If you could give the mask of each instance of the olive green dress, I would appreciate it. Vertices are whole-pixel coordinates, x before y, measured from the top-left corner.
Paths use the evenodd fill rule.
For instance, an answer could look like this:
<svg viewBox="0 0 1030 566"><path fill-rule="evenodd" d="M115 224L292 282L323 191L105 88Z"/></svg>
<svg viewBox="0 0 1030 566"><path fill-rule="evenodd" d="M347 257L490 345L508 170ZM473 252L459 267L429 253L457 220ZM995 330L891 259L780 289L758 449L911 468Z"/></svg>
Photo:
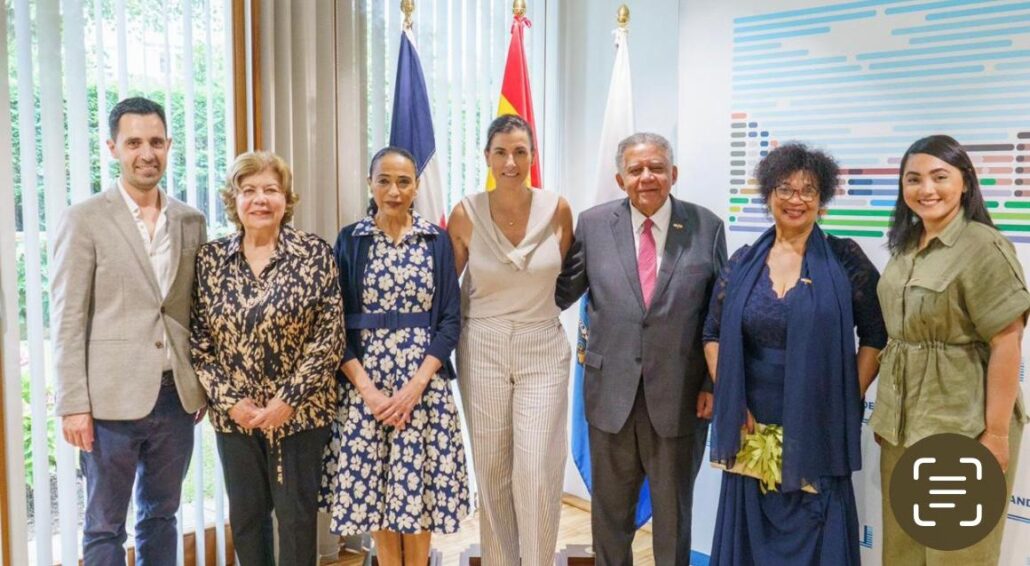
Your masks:
<svg viewBox="0 0 1030 566"><path fill-rule="evenodd" d="M905 448L928 436L948 432L976 438L985 430L986 374L992 337L1030 309L1030 299L1022 267L1011 243L998 230L966 219L963 210L924 249L895 254L886 266L877 289L890 341L882 352L876 402L870 424L883 441L881 448L881 480L883 501L883 564L997 564L1005 519L981 542L960 551L944 552L924 547L909 537L893 518L887 489L893 469ZM1017 397L1010 433L1010 463L1006 476L1010 494L1015 476L1023 425L1027 420L1021 392Z"/></svg>

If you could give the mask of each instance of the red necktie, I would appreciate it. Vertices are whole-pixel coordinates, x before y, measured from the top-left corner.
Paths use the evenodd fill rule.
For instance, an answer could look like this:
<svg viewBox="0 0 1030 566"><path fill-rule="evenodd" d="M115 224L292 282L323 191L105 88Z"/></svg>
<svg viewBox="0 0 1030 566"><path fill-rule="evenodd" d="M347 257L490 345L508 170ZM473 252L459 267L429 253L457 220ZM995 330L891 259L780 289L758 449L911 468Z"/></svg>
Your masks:
<svg viewBox="0 0 1030 566"><path fill-rule="evenodd" d="M651 302L656 280L657 269L656 260L656 245L652 230L653 222L650 218L646 218L643 223L638 254L638 272L645 308L649 308Z"/></svg>

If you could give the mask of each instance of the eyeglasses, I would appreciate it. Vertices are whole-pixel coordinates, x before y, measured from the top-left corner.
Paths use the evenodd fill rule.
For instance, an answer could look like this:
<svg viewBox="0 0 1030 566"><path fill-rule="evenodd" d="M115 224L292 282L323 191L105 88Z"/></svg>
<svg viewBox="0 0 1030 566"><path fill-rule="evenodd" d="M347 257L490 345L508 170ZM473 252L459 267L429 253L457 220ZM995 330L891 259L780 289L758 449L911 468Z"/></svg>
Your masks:
<svg viewBox="0 0 1030 566"><path fill-rule="evenodd" d="M777 197L783 200L790 200L796 193L802 202L812 202L818 198L819 194L817 189L809 185L800 189L796 189L787 184L776 186L774 190Z"/></svg>

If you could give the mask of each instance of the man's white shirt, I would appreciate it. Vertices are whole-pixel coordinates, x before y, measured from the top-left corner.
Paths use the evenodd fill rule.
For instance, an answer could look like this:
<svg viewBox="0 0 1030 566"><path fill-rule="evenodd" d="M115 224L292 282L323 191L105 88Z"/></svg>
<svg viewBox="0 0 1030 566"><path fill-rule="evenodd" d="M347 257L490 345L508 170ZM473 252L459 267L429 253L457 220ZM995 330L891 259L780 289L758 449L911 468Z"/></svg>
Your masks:
<svg viewBox="0 0 1030 566"><path fill-rule="evenodd" d="M119 178L117 184L120 193L129 209L138 229L142 242L159 285L162 299L166 297L172 283L171 279L173 262L171 240L167 219L168 199L165 195L159 193L161 209L155 225L153 238L150 234L144 221L141 208L128 193ZM167 330L163 339L166 346L166 356L162 370L167 371L172 369L171 358L171 347L168 341Z"/></svg>
<svg viewBox="0 0 1030 566"><path fill-rule="evenodd" d="M667 197L662 206L650 217L653 223L652 232L656 247L656 274L661 268L671 217L671 198ZM635 251L639 258L640 241L643 229L643 222L647 217L630 203L631 219L634 237Z"/></svg>

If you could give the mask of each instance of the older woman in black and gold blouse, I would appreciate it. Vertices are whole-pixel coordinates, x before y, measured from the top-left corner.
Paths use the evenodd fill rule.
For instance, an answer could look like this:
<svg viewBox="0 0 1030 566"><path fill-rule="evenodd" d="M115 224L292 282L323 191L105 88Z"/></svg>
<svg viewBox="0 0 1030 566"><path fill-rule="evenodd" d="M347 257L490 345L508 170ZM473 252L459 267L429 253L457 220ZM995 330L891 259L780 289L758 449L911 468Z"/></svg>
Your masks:
<svg viewBox="0 0 1030 566"><path fill-rule="evenodd" d="M237 233L204 245L197 254L195 294L191 325L192 363L210 399L210 413L223 466L236 551L243 565L274 564L271 514L274 509L278 522L280 566L316 564L316 525L322 454L336 410L335 370L343 352L342 303L333 251L326 241L288 226L296 199L290 169L280 157L263 151L240 155L232 166L222 195L228 217L237 225Z"/></svg>

